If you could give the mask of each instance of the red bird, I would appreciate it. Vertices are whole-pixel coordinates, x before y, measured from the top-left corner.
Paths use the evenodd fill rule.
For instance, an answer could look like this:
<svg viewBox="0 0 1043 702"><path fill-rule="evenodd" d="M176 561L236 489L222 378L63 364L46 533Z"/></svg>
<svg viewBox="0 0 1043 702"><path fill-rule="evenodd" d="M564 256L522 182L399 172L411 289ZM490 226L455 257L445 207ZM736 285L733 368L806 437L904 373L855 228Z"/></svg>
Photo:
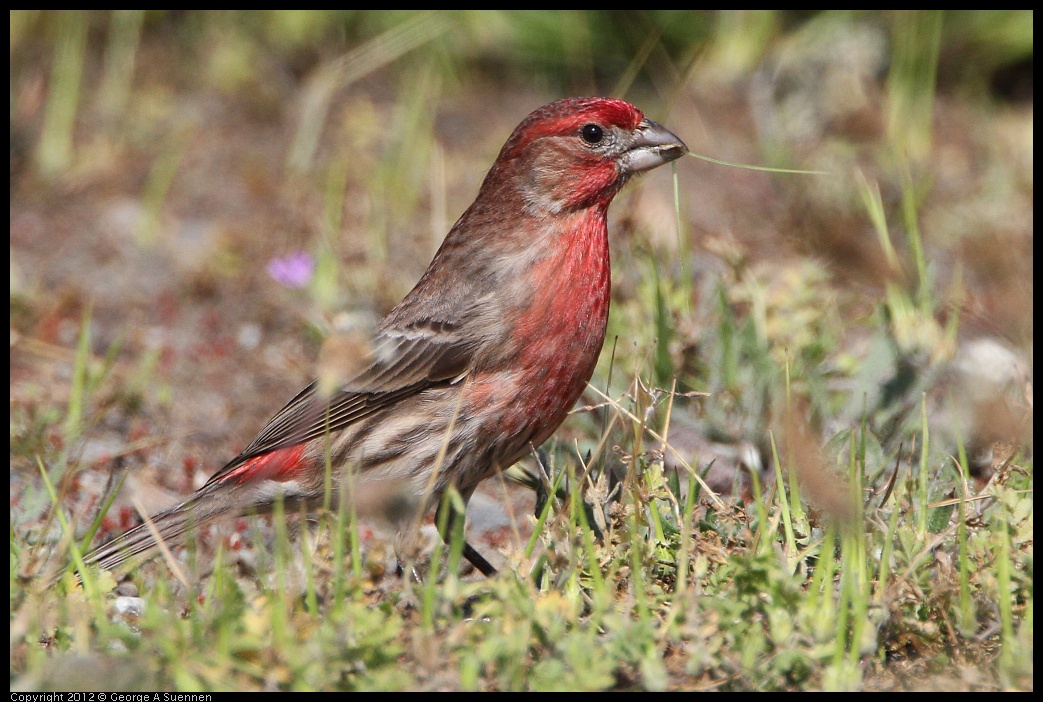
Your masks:
<svg viewBox="0 0 1043 702"><path fill-rule="evenodd" d="M416 286L379 324L365 369L330 394L314 381L280 410L244 451L230 461L184 502L150 519L163 540L176 540L187 531L221 517L268 511L282 498L288 510L319 506L326 495L327 458L332 466L333 505L340 489L358 491L390 481L404 486L424 512L453 485L466 503L479 483L509 467L551 437L590 380L603 345L610 303L610 269L607 224L608 205L630 177L682 157L688 150L681 140L625 101L601 98L569 98L540 107L523 120L504 145L473 202L454 225ZM142 524L87 555L85 561L109 570L132 556L153 550L157 544L148 525ZM497 571L466 542L463 555L486 576ZM442 539L464 515L453 512Z"/></svg>

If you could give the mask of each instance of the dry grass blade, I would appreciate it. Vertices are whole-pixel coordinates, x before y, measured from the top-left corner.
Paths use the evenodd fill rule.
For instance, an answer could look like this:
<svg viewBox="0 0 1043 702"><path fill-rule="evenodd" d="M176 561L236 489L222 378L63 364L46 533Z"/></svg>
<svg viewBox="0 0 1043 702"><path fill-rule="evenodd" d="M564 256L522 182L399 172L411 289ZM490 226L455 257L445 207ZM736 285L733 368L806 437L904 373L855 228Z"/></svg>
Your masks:
<svg viewBox="0 0 1043 702"><path fill-rule="evenodd" d="M321 66L309 82L304 92L299 126L289 154L289 164L295 171L307 170L314 156L332 98L338 90L343 90L354 82L434 39L445 31L449 24L445 17L426 11L406 21L344 55Z"/></svg>
<svg viewBox="0 0 1043 702"><path fill-rule="evenodd" d="M675 448L665 441L663 437L654 430L646 426L645 429L653 439L661 442L678 461L700 485L702 492L710 497L716 506L723 509L725 504L703 479L699 474ZM641 419L636 416L612 398L594 386L589 386L618 412L634 422L641 423Z"/></svg>

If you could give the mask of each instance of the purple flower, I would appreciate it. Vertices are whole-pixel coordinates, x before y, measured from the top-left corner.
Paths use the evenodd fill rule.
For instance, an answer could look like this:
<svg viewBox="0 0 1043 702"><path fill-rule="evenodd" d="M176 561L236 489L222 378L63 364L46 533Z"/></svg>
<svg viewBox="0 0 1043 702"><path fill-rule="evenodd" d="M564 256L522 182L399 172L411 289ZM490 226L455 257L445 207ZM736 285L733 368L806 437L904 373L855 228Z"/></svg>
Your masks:
<svg viewBox="0 0 1043 702"><path fill-rule="evenodd" d="M315 270L315 263L310 254L302 251L270 260L267 267L267 271L272 278L284 286L295 288L303 288L308 284Z"/></svg>

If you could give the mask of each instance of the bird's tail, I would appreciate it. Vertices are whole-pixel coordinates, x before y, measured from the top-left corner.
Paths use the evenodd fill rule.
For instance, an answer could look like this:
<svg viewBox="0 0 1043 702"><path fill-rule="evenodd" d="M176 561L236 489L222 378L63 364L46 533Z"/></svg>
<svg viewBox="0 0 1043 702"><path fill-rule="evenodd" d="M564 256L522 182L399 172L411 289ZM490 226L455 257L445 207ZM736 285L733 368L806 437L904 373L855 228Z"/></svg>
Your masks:
<svg viewBox="0 0 1043 702"><path fill-rule="evenodd" d="M249 507L250 501L237 494L236 486L225 483L213 483L205 486L180 504L150 517L142 524L128 531L86 554L83 559L86 566L97 566L103 570L112 570L139 556L148 557L160 548L160 544L174 545L179 544L190 530L200 528L224 516L234 516L242 513Z"/></svg>

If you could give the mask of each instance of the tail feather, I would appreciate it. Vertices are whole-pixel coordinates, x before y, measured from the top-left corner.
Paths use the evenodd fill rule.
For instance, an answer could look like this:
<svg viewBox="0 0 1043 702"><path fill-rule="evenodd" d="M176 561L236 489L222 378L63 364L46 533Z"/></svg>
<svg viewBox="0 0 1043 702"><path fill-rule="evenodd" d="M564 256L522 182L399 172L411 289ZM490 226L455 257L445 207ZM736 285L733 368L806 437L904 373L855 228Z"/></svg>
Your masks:
<svg viewBox="0 0 1043 702"><path fill-rule="evenodd" d="M96 565L105 570L110 570L139 554L152 553L159 545L153 532L154 528L164 542L177 543L191 525L202 526L192 519L186 502L150 518L152 524L144 523L128 531L86 555L84 561L86 565Z"/></svg>
<svg viewBox="0 0 1043 702"><path fill-rule="evenodd" d="M152 553L160 547L156 535L165 543L173 545L180 543L190 530L202 527L223 516L241 513L246 506L242 501L234 499L235 490L226 484L215 483L200 490L183 502L169 509L150 517L148 521L126 532L85 555L84 560L85 565L96 565L105 570L114 569L136 556ZM225 495L215 493L230 493Z"/></svg>

